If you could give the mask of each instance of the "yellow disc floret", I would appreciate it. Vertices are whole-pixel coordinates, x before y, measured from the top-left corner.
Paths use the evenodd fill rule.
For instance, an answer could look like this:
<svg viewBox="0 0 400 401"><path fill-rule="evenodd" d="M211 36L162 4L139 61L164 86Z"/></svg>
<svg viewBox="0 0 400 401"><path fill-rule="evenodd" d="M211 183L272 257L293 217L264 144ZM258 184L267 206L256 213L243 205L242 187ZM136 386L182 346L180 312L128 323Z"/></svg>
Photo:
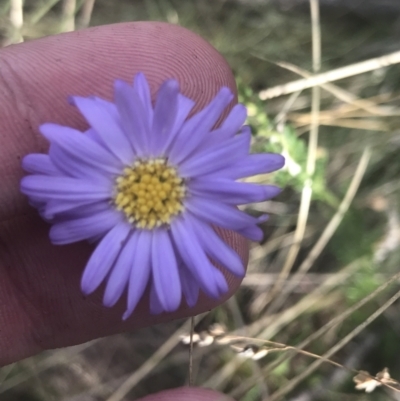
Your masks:
<svg viewBox="0 0 400 401"><path fill-rule="evenodd" d="M172 218L183 211L183 199L185 195L185 187L183 179L178 176L177 170L173 167L168 165L165 159L149 159L151 160L137 161L131 167L125 168L122 175L116 179L116 194L114 198L114 203L117 209L124 212L129 222L135 224L138 228L150 229L161 226L163 224L170 224Z"/></svg>

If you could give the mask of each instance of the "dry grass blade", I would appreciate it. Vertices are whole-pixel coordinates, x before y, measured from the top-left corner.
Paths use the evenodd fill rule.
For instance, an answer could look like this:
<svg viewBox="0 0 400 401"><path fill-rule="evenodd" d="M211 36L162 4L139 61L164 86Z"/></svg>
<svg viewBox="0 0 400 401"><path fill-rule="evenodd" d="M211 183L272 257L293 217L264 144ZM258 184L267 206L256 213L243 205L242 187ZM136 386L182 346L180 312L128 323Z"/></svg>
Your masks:
<svg viewBox="0 0 400 401"><path fill-rule="evenodd" d="M9 365L4 367L0 369L0 389L3 383L7 378L13 369L14 369L15 365L16 364L11 364Z"/></svg>
<svg viewBox="0 0 400 401"><path fill-rule="evenodd" d="M369 302L378 295L386 289L392 284L400 279L400 273L394 276L388 280L367 296L362 299L343 313L339 315L333 319L310 336L305 340L296 346L297 349L301 349L303 348L318 338L329 330L341 323L357 310Z"/></svg>
<svg viewBox="0 0 400 401"><path fill-rule="evenodd" d="M234 7L226 7L225 1L179 2L148 0L141 2L96 0L0 0L0 44L19 41L18 34L26 40L89 26L93 17L95 25L111 24L122 18L147 21L162 20L185 26L208 39L228 60L239 81L239 94L254 112L249 121L259 128L254 138L255 149L284 150L300 168L298 173L286 170L268 178L271 182L287 189L280 200L250 205L247 211L273 215L267 230L268 241L262 245L253 245L249 266L251 274L244 281L245 289L209 318L236 329L225 336L238 341L236 358L221 334L215 334L213 348L190 349L189 385L196 383L229 393L235 399L250 401L257 398L266 400L334 398L329 389L338 389L344 398L366 399L366 394L347 394L350 370L370 364L380 340L395 351L397 344L396 337L384 338L388 333L400 333L396 315L400 297L396 294L398 300L361 334L354 338L356 325L378 309L400 288L400 273L389 279L389 273L397 262L400 237L398 219L392 228L384 228L391 206L398 217L399 165L395 150L399 143L400 97L395 98L398 85L395 73L400 67L381 68L400 62L400 51L389 55L394 50L396 26L388 20L380 21L377 14L368 21L354 18L355 12L338 18L329 11L322 15L324 38L324 59L329 63L339 60L354 60L363 54L389 54L368 61L321 73L321 39L317 0L299 0L310 5L312 18L303 13L282 12L270 2L234 1ZM100 343L94 350L80 352L77 347L49 352L0 370L0 400L27 396L68 401L95 399L121 401L136 393L145 394L181 385L182 375L167 374L175 364L187 368L187 349L173 348L179 337L169 339L171 327L158 331L168 343L163 347L145 335L146 353L126 358L126 352L136 348L136 339L122 335ZM254 98L260 88L273 88L261 93L261 97L284 89L289 95L267 104ZM384 365L391 366L393 377L400 377L395 365L397 352L385 354ZM360 371L356 384L379 383L379 373L375 378ZM276 60L295 60L300 67L310 64L309 33L312 24L312 67L305 70L293 64ZM199 328L199 334L191 335L195 345L203 348L208 339L199 335L212 332ZM376 336L376 343L366 350L363 343L364 334ZM261 363L255 358L257 349L274 355L266 357ZM348 362L357 348L361 355L354 364ZM372 159L364 145L372 141L374 146ZM320 134L325 147L315 155ZM334 373L340 373L344 381L333 383ZM316 393L314 384L318 379L324 392ZM346 193L335 204L338 187ZM383 209L373 206L384 198L387 204ZM265 183L265 175L248 182ZM268 66L248 56L254 56L268 61ZM12 17L12 3L20 13ZM335 355L329 353L336 347L343 347ZM271 399L268 390L270 386L276 392ZM363 192L359 194L358 185L362 179ZM378 243L383 228L387 234ZM370 131L387 131L383 136ZM201 357L201 371L195 368ZM398 393L385 396L400 399ZM282 74L293 78L281 81ZM196 345L196 335L204 344ZM328 272L321 260L329 263ZM173 323L173 331L182 325ZM387 7L382 1L376 8ZM296 76L275 66L292 71ZM344 300L351 299L355 304L349 304ZM325 131L322 126L335 127Z"/></svg>
<svg viewBox="0 0 400 401"><path fill-rule="evenodd" d="M343 118L335 117L337 113L333 112L332 115L326 115L321 118L319 122L320 125L338 127L371 131L377 131L386 132L390 131L389 126L383 122L369 119L356 120L356 119ZM309 126L312 120L312 115L310 114L291 113L288 117L294 124L298 128L305 127Z"/></svg>
<svg viewBox="0 0 400 401"><path fill-rule="evenodd" d="M243 329L243 334L246 334L245 322L242 313L240 306L237 301L236 296L234 296L228 300L227 304L231 312L234 317L235 325ZM261 375L262 371L259 364L256 360L251 360L251 367L253 374L257 375ZM259 384L259 390L261 395L265 398L269 393L267 383L263 382Z"/></svg>
<svg viewBox="0 0 400 401"><path fill-rule="evenodd" d="M27 20L27 24L31 26L35 25L36 24L52 9L54 5L60 1L61 0L47 0L44 4L40 4L28 17Z"/></svg>
<svg viewBox="0 0 400 401"><path fill-rule="evenodd" d="M298 91L298 92L293 93L285 103L283 107L275 119L275 124L276 122L278 132L283 132L284 126L286 122L286 118L289 111L299 96L301 92L302 91Z"/></svg>
<svg viewBox="0 0 400 401"><path fill-rule="evenodd" d="M77 27L78 29L87 28L90 24L92 14L95 2L95 0L85 0L82 6L79 17L77 21Z"/></svg>
<svg viewBox="0 0 400 401"><path fill-rule="evenodd" d="M246 361L245 359L233 358L229 363L225 363L223 367L217 372L211 375L210 378L201 384L202 387L211 388L219 391L223 391L226 384L231 379L234 374ZM262 382L260 380L257 384Z"/></svg>
<svg viewBox="0 0 400 401"><path fill-rule="evenodd" d="M294 273L290 275L290 280L288 280L288 284L294 281L297 287L296 292L303 294L305 293L308 286L314 287L319 285L329 278L333 277L334 273L306 273L306 282L302 281L302 277ZM279 273L247 273L242 282L241 286L251 287L255 288L260 287L264 288L273 285L278 277ZM378 280L384 279L385 275L377 274L373 276Z"/></svg>
<svg viewBox="0 0 400 401"><path fill-rule="evenodd" d="M262 349L265 351L264 355L272 353L281 352L279 353L290 351L327 363L339 368L347 370L349 372L358 375L354 378L356 383L361 383L367 380L373 380L399 393L400 389L395 387L399 383L391 378L386 367L383 372L378 373L376 377L369 374L369 372L352 369L332 360L308 351L304 351L293 346L289 346L285 344L272 341L260 340L252 338L240 336L228 336L225 338L233 343L240 341L246 343L262 342L263 346L257 346L258 350ZM235 348L235 345L231 345L232 348Z"/></svg>
<svg viewBox="0 0 400 401"><path fill-rule="evenodd" d="M312 29L311 28L312 38L312 60L313 70L315 74L320 70L321 66L321 36L320 19L319 4L319 0L310 0L310 9Z"/></svg>
<svg viewBox="0 0 400 401"><path fill-rule="evenodd" d="M353 106L358 109L362 109L369 113L369 114L381 116L392 116L394 112L390 112L385 108L379 107L377 104L370 100L365 99L361 99L355 95L331 83L323 84L320 87L333 95L338 99ZM291 71L306 78L312 78L313 76L311 73L293 64L286 62L277 62L276 64L281 67ZM399 111L395 114L398 115Z"/></svg>
<svg viewBox="0 0 400 401"><path fill-rule="evenodd" d="M52 353L50 356L35 364L35 371L23 371L19 373L14 375L8 379L3 382L0 387L0 394L5 392L9 390L30 379L31 379L32 375L44 372L46 370L58 365L68 363L77 355L86 349L90 347L100 340L95 340L81 345L75 346Z"/></svg>
<svg viewBox="0 0 400 401"><path fill-rule="evenodd" d="M305 181L301 196L299 212L294 238L294 243L290 248L286 259L281 271L279 278L266 299L266 304L268 304L280 290L289 274L297 257L305 233L311 201L312 193L312 180L315 170L318 139L319 125L320 99L320 87L314 87L312 92L311 123L306 168L306 173L309 178ZM321 65L321 46L320 29L319 6L318 0L310 0L312 30L313 68L314 72L318 72Z"/></svg>
<svg viewBox="0 0 400 401"><path fill-rule="evenodd" d="M189 386L193 386L193 337L194 331L195 321L194 317L191 317L190 320L190 337L189 356Z"/></svg>
<svg viewBox="0 0 400 401"><path fill-rule="evenodd" d="M160 363L163 359L180 341L180 336L186 333L190 330L191 322L187 321L152 355L148 358L144 364L127 378L113 393L106 401L122 401L128 393L148 374ZM198 317L197 321L201 320L203 317Z"/></svg>
<svg viewBox="0 0 400 401"><path fill-rule="evenodd" d="M332 356L361 332L371 323L377 318L397 300L400 298L400 291L399 291L379 308L367 319L353 330L340 341L337 344L324 354L318 360L313 363L299 375L292 379L284 386L276 392L271 395L266 401L276 401L289 392L319 367L323 363Z"/></svg>
<svg viewBox="0 0 400 401"><path fill-rule="evenodd" d="M400 280L400 272L381 285L374 291L349 308L344 312L334 318L314 333L300 343L295 346L298 351L309 345L313 341L317 339L336 326L340 324L356 311L365 305L378 295L388 288L392 284ZM283 355L263 369L263 376L258 378L259 379L252 378L244 382L231 393L231 397L236 397L245 391L257 382L264 379L264 376L268 375L270 372L283 362L293 357L295 353L288 353L290 354ZM355 262L359 263L362 261L357 261Z"/></svg>
<svg viewBox="0 0 400 401"><path fill-rule="evenodd" d="M360 267L360 260L356 260L345 267L339 272L331 276L318 287L294 305L278 315L270 315L255 322L250 327L252 333L256 332L258 338L270 339L286 326L292 322L306 311L312 308L315 310L322 310L328 298L328 294L335 288L339 286L355 273Z"/></svg>
<svg viewBox="0 0 400 401"><path fill-rule="evenodd" d="M213 374L207 381L202 384L205 387L216 389L223 390L234 374L246 361L245 359L240 359L234 358L231 362L226 364L217 374ZM240 308L236 301L234 297L228 301L228 306L230 307L232 314L236 315L241 328L236 331L243 333L249 331L244 325L243 317L242 317ZM259 376L263 373L257 361L251 359L249 362L254 375ZM268 388L265 382L259 382L259 388L260 394L265 398L268 394Z"/></svg>
<svg viewBox="0 0 400 401"><path fill-rule="evenodd" d="M331 276L294 306L277 315L266 316L259 319L246 327L246 331L251 337L267 340L271 338L278 333L281 329L289 324L302 315L306 311L313 307L316 311L326 307L325 301L330 301L329 294L334 288L340 285L355 273L360 267L360 261L356 260L344 268L338 273ZM209 380L205 381L202 385L203 386L221 390L220 386L225 380L224 378L229 376L230 372L232 375L236 370L244 361L233 358L230 362L225 364L219 371L213 373ZM240 331L235 331L230 335L240 335ZM258 380L249 379L249 382L258 382Z"/></svg>
<svg viewBox="0 0 400 401"><path fill-rule="evenodd" d="M12 27L11 33L8 39L4 45L13 44L23 42L23 37L21 31L23 27L23 0L11 0L10 3L9 19Z"/></svg>
<svg viewBox="0 0 400 401"><path fill-rule="evenodd" d="M9 13L10 5L11 0L6 0L1 3L0 4L0 17Z"/></svg>
<svg viewBox="0 0 400 401"><path fill-rule="evenodd" d="M294 81L288 83L264 90L259 92L259 96L261 100L265 100L284 95L293 93L302 90L314 87L364 73L376 70L381 68L400 63L400 51L389 54L362 62L357 63L344 67L328 71L328 72L315 75L311 77Z"/></svg>
<svg viewBox="0 0 400 401"><path fill-rule="evenodd" d="M63 0L62 5L62 19L60 31L63 32L67 32L74 31L75 29L75 17L76 5L76 0Z"/></svg>
<svg viewBox="0 0 400 401"><path fill-rule="evenodd" d="M271 313L281 307L287 299L287 295L291 292L298 282L302 280L315 261L332 237L342 220L356 194L363 177L367 168L371 155L370 149L366 148L361 157L352 180L344 197L337 211L330 221L307 257L302 263L290 282L284 288L276 299L271 304L269 312Z"/></svg>

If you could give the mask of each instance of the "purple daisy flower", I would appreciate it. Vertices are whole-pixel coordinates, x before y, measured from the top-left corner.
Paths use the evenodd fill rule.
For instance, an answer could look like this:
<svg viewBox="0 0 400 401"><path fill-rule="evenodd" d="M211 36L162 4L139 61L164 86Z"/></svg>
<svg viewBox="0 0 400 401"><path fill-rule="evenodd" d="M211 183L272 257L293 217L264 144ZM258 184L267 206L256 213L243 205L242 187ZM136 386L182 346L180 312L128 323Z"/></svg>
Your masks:
<svg viewBox="0 0 400 401"><path fill-rule="evenodd" d="M32 174L21 179L21 190L39 210L42 216L51 223L50 238L53 244L66 244L84 240L99 242L84 270L81 282L82 292L89 294L96 290L103 281L107 282L103 301L105 306L113 306L127 288L127 309L122 319L130 317L148 285L150 289L150 311L156 313L175 311L180 306L183 293L189 308L196 304L200 290L212 298L218 298L229 290L223 274L209 260L215 261L237 276L243 276L245 269L239 257L214 231L213 225L234 231L252 240L259 241L263 235L257 224L265 218L252 217L237 209L236 205L263 201L276 195L280 190L274 186L237 182L241 178L280 169L284 163L283 156L276 154L249 155L251 134L249 128L242 126L246 118L246 109L242 104L235 105L219 129L213 128L224 110L234 98L232 92L224 86L204 109L188 119L195 102L181 94L177 80L168 80L160 87L154 107L151 101L149 86L144 75L140 73L135 76L133 86L119 80L115 82L115 103L96 98L71 97L72 102L84 116L91 128L83 133L72 128L48 123L42 125L39 130L50 143L49 154L30 154L23 159L23 169Z"/></svg>

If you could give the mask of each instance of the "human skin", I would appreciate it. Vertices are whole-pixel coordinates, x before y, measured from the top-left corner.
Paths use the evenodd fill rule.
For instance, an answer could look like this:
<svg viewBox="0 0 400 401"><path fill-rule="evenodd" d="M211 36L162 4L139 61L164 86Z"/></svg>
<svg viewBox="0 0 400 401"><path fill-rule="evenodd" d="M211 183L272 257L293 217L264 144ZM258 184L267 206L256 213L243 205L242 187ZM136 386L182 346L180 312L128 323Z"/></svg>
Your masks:
<svg viewBox="0 0 400 401"><path fill-rule="evenodd" d="M123 299L110 310L101 305L103 287L88 297L82 295L79 284L82 271L93 249L92 245L83 242L65 246L53 246L48 239L49 225L41 220L36 210L30 207L26 198L19 191L19 182L24 173L21 168L21 160L27 153L46 152L48 145L38 132L39 125L45 122L52 122L84 130L88 127L77 110L66 103L68 95L96 95L112 100L113 81L118 78L131 82L136 72L143 72L150 83L153 99L161 83L168 78L176 78L180 83L182 93L196 101L195 111L202 109L214 96L220 87L227 86L236 94L236 85L229 66L219 53L200 37L181 27L157 22L139 22L103 26L45 38L0 49L0 168L1 174L0 197L0 367L45 350L82 343L92 339L193 315L209 310L223 302L232 295L240 284L240 280L226 273L230 289L226 296L216 301L201 295L198 303L192 310L183 305L177 312L153 316L148 313L148 296L144 297L131 317L125 323L120 319L125 307ZM221 230L221 235L239 254L246 265L248 252L247 241L240 236ZM197 395L193 400L203 400L201 390L194 390ZM147 401L159 400L162 398L146 398ZM214 399L208 394L205 399Z"/></svg>
<svg viewBox="0 0 400 401"><path fill-rule="evenodd" d="M195 388L183 387L181 388L175 389L161 392L156 394L153 394L136 401L233 401L232 398L222 394L209 389Z"/></svg>

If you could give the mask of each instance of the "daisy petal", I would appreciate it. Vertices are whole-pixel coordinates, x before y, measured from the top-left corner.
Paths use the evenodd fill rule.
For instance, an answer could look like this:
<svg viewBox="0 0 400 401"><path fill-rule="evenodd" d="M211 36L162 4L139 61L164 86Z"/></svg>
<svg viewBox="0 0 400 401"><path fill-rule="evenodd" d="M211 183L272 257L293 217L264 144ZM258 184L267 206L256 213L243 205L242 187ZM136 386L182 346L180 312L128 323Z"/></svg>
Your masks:
<svg viewBox="0 0 400 401"><path fill-rule="evenodd" d="M159 300L164 310L169 312L174 311L179 307L181 300L181 286L176 258L174 252L167 230L158 228L153 237L152 248L152 269L154 286Z"/></svg>
<svg viewBox="0 0 400 401"><path fill-rule="evenodd" d="M201 143L196 150L197 153L203 152L207 152L211 151L216 148L225 146L226 142L231 139L239 132L239 135L244 134L251 138L251 130L249 126L244 126L239 130L233 131L229 128L224 128L222 127L212 131L210 133Z"/></svg>
<svg viewBox="0 0 400 401"><path fill-rule="evenodd" d="M55 167L62 173L58 175L69 176L75 178L81 178L90 181L94 181L105 184L111 180L114 176L104 172L104 171L94 166L87 164L76 158L72 157L66 151L56 144L51 144L49 151L49 155Z"/></svg>
<svg viewBox="0 0 400 401"><path fill-rule="evenodd" d="M147 81L143 73L139 73L134 76L133 89L138 95L146 111L146 114L148 118L148 126L150 127L152 123L153 119L153 110L152 106L150 89Z"/></svg>
<svg viewBox="0 0 400 401"><path fill-rule="evenodd" d="M179 252L180 256L187 267L198 282L202 290L208 295L213 298L219 298L219 289L214 272L216 268L212 266L204 251L201 247L196 237L196 235L191 229L189 225L182 219L175 219L171 225L171 231L175 245Z"/></svg>
<svg viewBox="0 0 400 401"><path fill-rule="evenodd" d="M150 290L150 312L152 315L156 315L160 314L165 311L164 310L162 305L158 297L155 287L154 283L153 283Z"/></svg>
<svg viewBox="0 0 400 401"><path fill-rule="evenodd" d="M230 165L244 157L248 152L250 144L250 136L246 134L241 134L228 141L225 146L216 148L211 151L203 152L194 155L179 166L180 173L185 177L195 177L209 174Z"/></svg>
<svg viewBox="0 0 400 401"><path fill-rule="evenodd" d="M245 133L251 136L251 132L250 127L246 126L242 127L247 117L247 110L245 106L241 104L236 104L233 108L230 113L221 126L215 130L211 131L209 135L204 139L199 148L202 150L213 148L211 147L222 145L223 142L234 137L238 133Z"/></svg>
<svg viewBox="0 0 400 401"><path fill-rule="evenodd" d="M48 200L52 199L67 200L76 200L78 196L80 201L98 201L110 198L112 189L111 187L73 178L65 177L59 177L39 175L25 176L21 181L21 192L27 195L40 199Z"/></svg>
<svg viewBox="0 0 400 401"><path fill-rule="evenodd" d="M136 232L133 234L138 236L136 248L132 256L132 267L129 280L128 293L127 309L123 316L123 320L125 320L132 314L143 294L149 281L151 270L151 253L152 233L147 230L141 230Z"/></svg>
<svg viewBox="0 0 400 401"><path fill-rule="evenodd" d="M132 257L135 252L138 252L137 243L138 236L133 233L123 246L121 251L112 269L108 279L103 299L103 304L108 307L114 306L120 298L128 283L130 274L133 267L133 259Z"/></svg>
<svg viewBox="0 0 400 401"><path fill-rule="evenodd" d="M193 213L196 216L203 219L211 224L215 224L221 227L233 230L237 230L248 226L257 224L259 222L256 218L252 217L230 205L228 205L208 199L197 197L196 198L192 197L187 203L187 209Z"/></svg>
<svg viewBox="0 0 400 401"><path fill-rule="evenodd" d="M172 126L171 132L167 139L160 148L160 155L164 156L170 153L168 151L176 136L179 132L184 122L188 116L195 104L195 102L179 93L178 95L178 104L176 116L173 127Z"/></svg>
<svg viewBox="0 0 400 401"><path fill-rule="evenodd" d="M239 277L243 277L245 273L245 269L242 261L236 252L224 242L216 232L208 225L193 217L191 221L202 245L208 255L216 262L228 269L233 274Z"/></svg>
<svg viewBox="0 0 400 401"><path fill-rule="evenodd" d="M122 166L118 159L108 152L102 147L87 136L72 128L71 128L49 123L47 123L40 126L40 131L46 139L48 139L50 143L55 143L72 157L78 159L83 163L98 168L102 171L113 173L119 173Z"/></svg>
<svg viewBox="0 0 400 401"><path fill-rule="evenodd" d="M90 96L89 99L93 100L97 103L103 107L103 109L106 109L109 114L110 114L115 121L118 121L120 117L116 105L113 103L104 99L100 98L96 96ZM71 101L74 106L75 104L73 98L74 97L71 97Z"/></svg>
<svg viewBox="0 0 400 401"><path fill-rule="evenodd" d="M212 179L201 177L190 182L190 191L193 193L197 193L202 197L208 197L211 195L212 198L224 202L237 205L264 201L277 195L281 192L280 188L270 185L261 185L249 183L243 183L225 179L217 178Z"/></svg>
<svg viewBox="0 0 400 401"><path fill-rule="evenodd" d="M237 230L237 232L243 236L248 239L256 242L260 242L263 238L264 234L260 227L259 227L255 225L251 226L248 226L244 228Z"/></svg>
<svg viewBox="0 0 400 401"><path fill-rule="evenodd" d="M29 154L23 158L22 162L22 166L24 170L30 173L35 174L51 175L53 176L60 175L60 172L53 163L48 155L44 154Z"/></svg>
<svg viewBox="0 0 400 401"><path fill-rule="evenodd" d="M186 300L187 305L190 307L194 307L198 300L199 292L200 288L195 278L191 274L186 267L182 264L180 264L179 269L181 280L182 286L182 290Z"/></svg>
<svg viewBox="0 0 400 401"><path fill-rule="evenodd" d="M127 223L121 222L108 232L96 248L89 260L85 268L81 281L81 288L84 294L89 294L96 290L103 280L104 280L116 259L121 248L131 228Z"/></svg>
<svg viewBox="0 0 400 401"><path fill-rule="evenodd" d="M148 123L149 118L146 114L147 111L144 106L139 96L135 90L125 82L118 80L115 83L115 99L117 107L121 116L121 124L134 150L138 157L144 156L148 150L149 145L147 140L150 136L150 127Z"/></svg>
<svg viewBox="0 0 400 401"><path fill-rule="evenodd" d="M227 282L225 277L220 270L216 269L213 270L213 271L215 279L219 293L219 296L221 296L227 293L229 289Z"/></svg>
<svg viewBox="0 0 400 401"><path fill-rule="evenodd" d="M285 160L283 156L279 154L271 154L265 153L263 154L253 154L246 157L238 161L231 165L225 169L221 169L219 172L221 176L228 177L233 179L237 179L251 176L259 174L263 174L272 172L277 170L283 167L285 163Z"/></svg>
<svg viewBox="0 0 400 401"><path fill-rule="evenodd" d="M241 104L236 104L232 109L227 117L224 121L221 126L221 131L220 135L227 138L232 137L239 132L246 120L247 116L247 110L245 106Z"/></svg>
<svg viewBox="0 0 400 401"><path fill-rule="evenodd" d="M54 200L50 200L47 204L45 208L44 215L47 219L52 219L56 215L62 214L66 217L70 218L73 216L74 218L92 215L105 210L109 209L109 202L105 201L98 202L88 201L70 201Z"/></svg>
<svg viewBox="0 0 400 401"><path fill-rule="evenodd" d="M151 150L157 157L166 142L169 142L169 138L172 132L176 118L178 107L178 101L179 85L177 81L172 79L166 81L159 90L154 110L154 117L152 127L152 136Z"/></svg>
<svg viewBox="0 0 400 401"><path fill-rule="evenodd" d="M53 244L59 245L63 244L67 244L80 241L89 238L94 237L107 232L113 227L122 221L122 215L114 210L106 210L106 211L95 214L91 216L83 217L58 223L54 224L50 230L50 238Z"/></svg>
<svg viewBox="0 0 400 401"><path fill-rule="evenodd" d="M202 110L186 122L183 126L179 136L179 141L176 141L170 151L169 156L173 164L179 164L190 154L195 150L219 119L223 111L233 99L233 95L229 88L223 87L209 104Z"/></svg>
<svg viewBox="0 0 400 401"><path fill-rule="evenodd" d="M119 159L125 164L132 164L134 160L134 153L130 143L115 117L109 113L108 108L103 106L100 102L91 99L80 97L73 97L74 103L89 124L100 136L104 145Z"/></svg>
<svg viewBox="0 0 400 401"><path fill-rule="evenodd" d="M250 126L247 125L242 127L241 128L239 132L239 134L243 134L250 135L251 138L252 132Z"/></svg>
<svg viewBox="0 0 400 401"><path fill-rule="evenodd" d="M97 132L94 129L90 128L83 133L83 134L98 144L102 147L107 151L108 151L108 148L105 147L101 138Z"/></svg>

